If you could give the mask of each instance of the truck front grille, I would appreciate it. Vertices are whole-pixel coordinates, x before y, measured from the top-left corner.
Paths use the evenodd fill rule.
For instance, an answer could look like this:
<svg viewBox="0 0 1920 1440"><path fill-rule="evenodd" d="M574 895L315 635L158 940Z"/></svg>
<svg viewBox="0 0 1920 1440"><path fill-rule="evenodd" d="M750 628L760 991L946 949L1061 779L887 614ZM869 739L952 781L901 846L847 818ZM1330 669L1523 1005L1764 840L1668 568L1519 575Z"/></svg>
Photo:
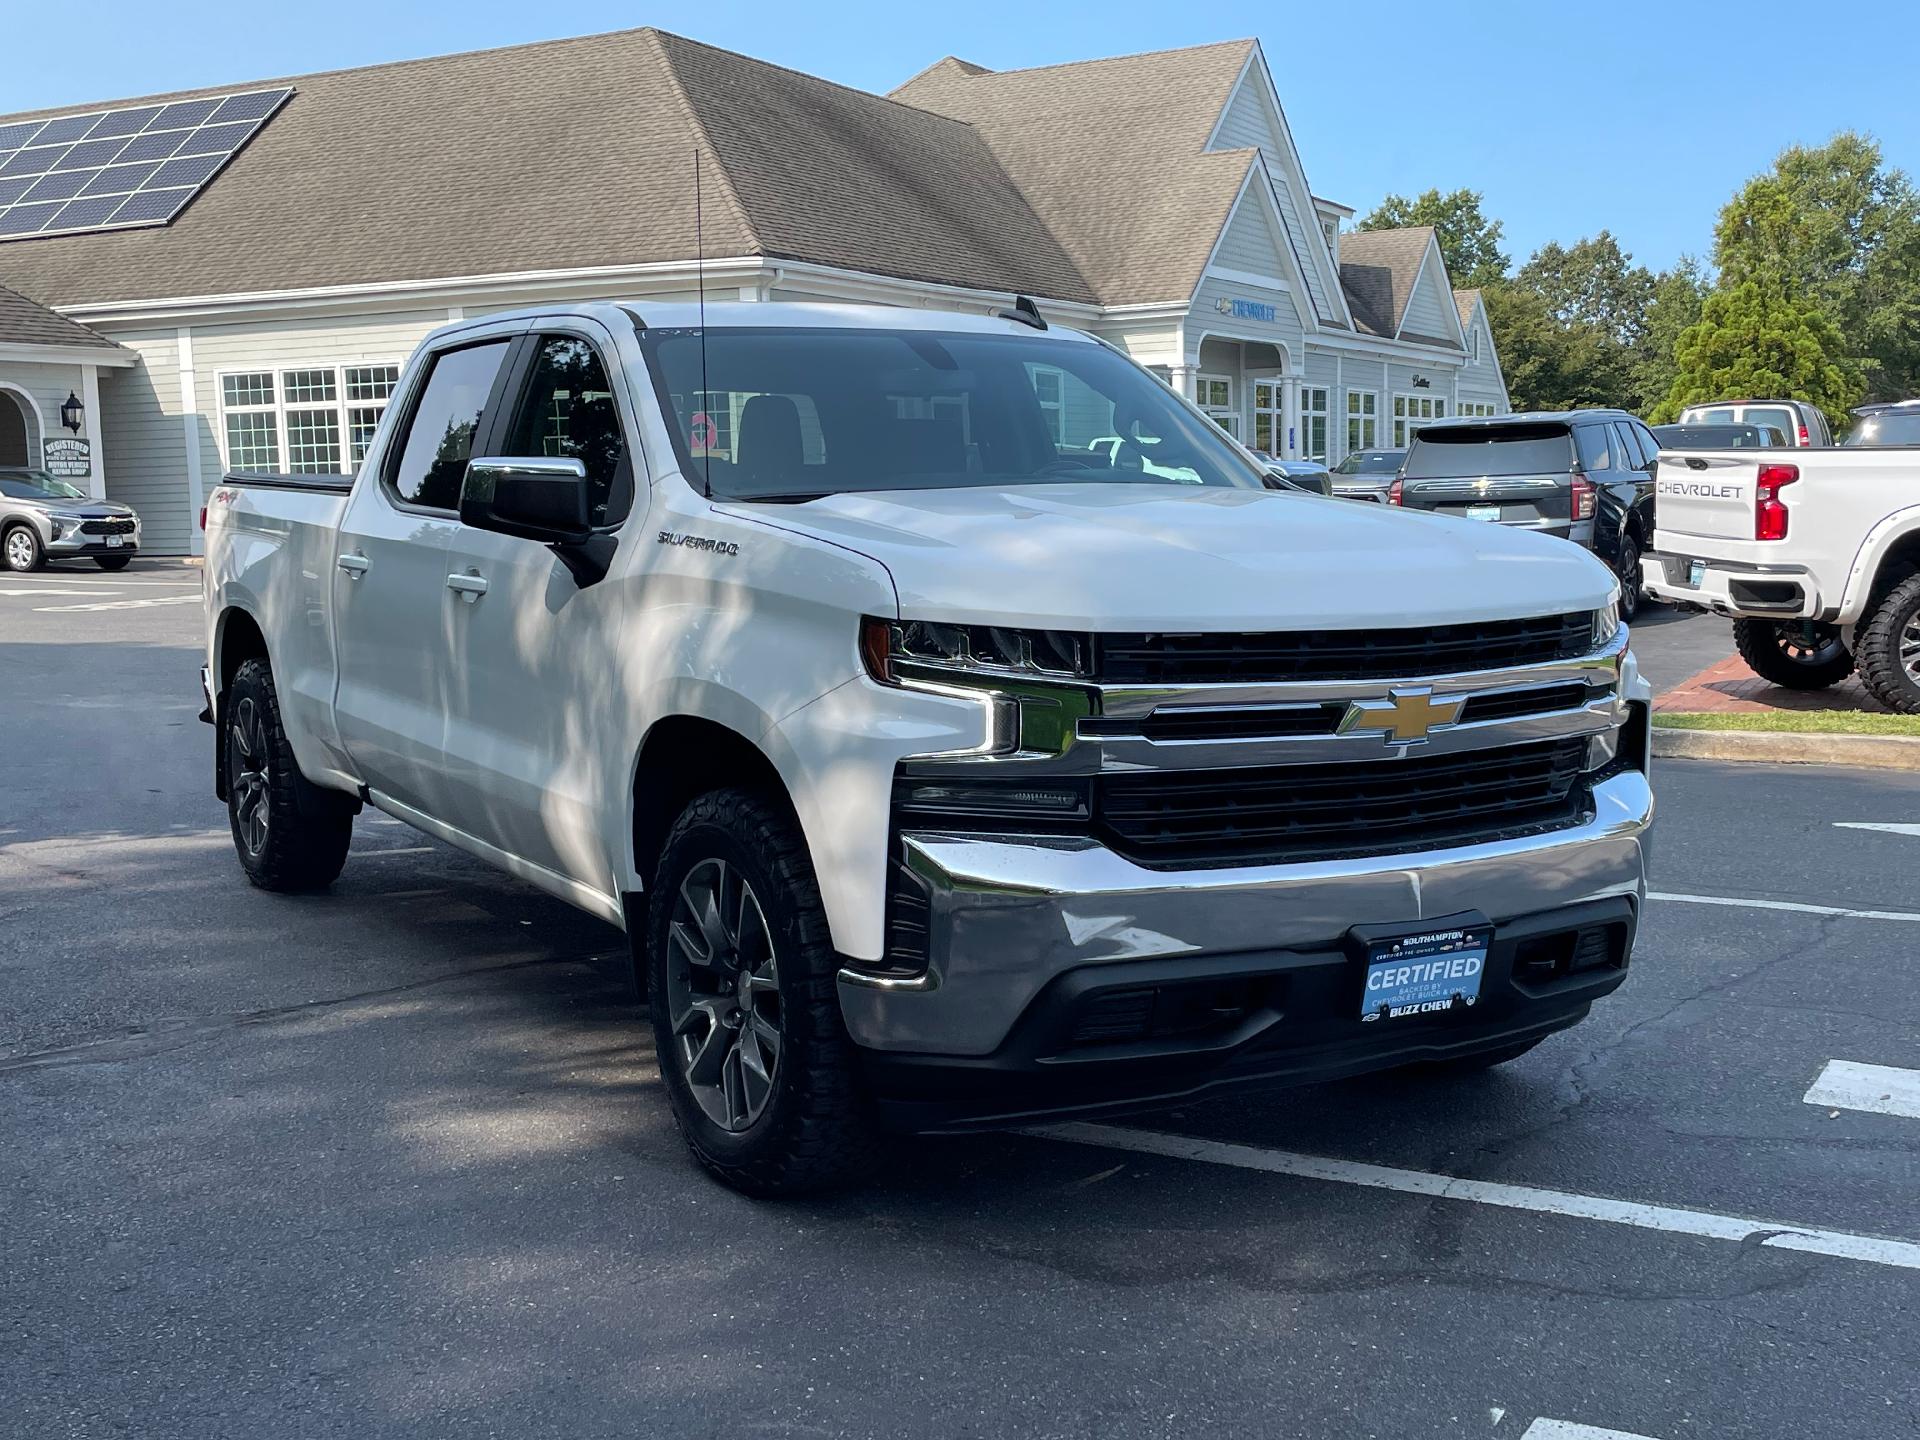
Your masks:
<svg viewBox="0 0 1920 1440"><path fill-rule="evenodd" d="M1584 656L1593 648L1592 613L1580 612L1523 619L1386 630L1327 630L1261 633L1108 633L1094 636L1097 678L1104 683L1174 685L1397 678L1548 664Z"/></svg>
<svg viewBox="0 0 1920 1440"><path fill-rule="evenodd" d="M90 535L131 535L135 529L135 523L132 519L120 518L116 519L96 519L84 521L79 528L82 533Z"/></svg>
<svg viewBox="0 0 1920 1440"><path fill-rule="evenodd" d="M1533 834L1578 824L1589 809L1588 788L1580 782L1589 743L1582 737L1481 751L1404 759L1234 769L1113 772L1096 777L1093 823L1112 848L1143 865L1161 868L1310 861L1426 850Z"/></svg>

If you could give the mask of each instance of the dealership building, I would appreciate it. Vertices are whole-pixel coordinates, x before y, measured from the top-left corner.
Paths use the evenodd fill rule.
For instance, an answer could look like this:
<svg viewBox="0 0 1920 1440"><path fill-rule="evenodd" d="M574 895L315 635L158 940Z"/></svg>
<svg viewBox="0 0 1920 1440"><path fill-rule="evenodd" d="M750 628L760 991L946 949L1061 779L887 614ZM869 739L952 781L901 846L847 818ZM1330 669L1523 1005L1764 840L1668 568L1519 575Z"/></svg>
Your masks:
<svg viewBox="0 0 1920 1440"><path fill-rule="evenodd" d="M1257 450L1336 462L1352 448L1396 447L1434 418L1502 412L1508 400L1479 294L1454 290L1429 228L1342 233L1352 210L1313 195L1264 55L1253 40L1000 73L949 56L882 97L650 29L0 117L0 465L44 465L85 490L137 506L152 552L197 553L201 501L225 468L349 472L357 465L411 348L436 325L490 311L587 298L692 299L698 255L707 299L854 301L982 311L1030 295L1050 320L1094 332L1126 350Z"/></svg>

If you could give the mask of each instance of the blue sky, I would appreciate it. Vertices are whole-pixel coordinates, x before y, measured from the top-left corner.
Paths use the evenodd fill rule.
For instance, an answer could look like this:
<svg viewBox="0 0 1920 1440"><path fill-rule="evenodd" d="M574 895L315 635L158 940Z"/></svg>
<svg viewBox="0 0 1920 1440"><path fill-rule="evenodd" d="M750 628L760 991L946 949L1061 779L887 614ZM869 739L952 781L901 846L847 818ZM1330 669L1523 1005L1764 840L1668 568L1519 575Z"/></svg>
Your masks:
<svg viewBox="0 0 1920 1440"><path fill-rule="evenodd" d="M105 0L89 7L9 5L0 112L87 102L651 24L865 89L885 91L948 52L999 70L1255 35L1263 43L1315 192L1367 210L1386 192L1465 186L1482 191L1517 263L1540 244L1611 229L1641 262L1661 268L1683 253L1708 254L1715 214L1734 189L1789 143L1818 142L1842 127L1878 136L1891 163L1920 171L1920 105L1914 104L1910 65L1920 43L1920 5L1866 2L1838 13L1760 0L1739 4L1617 0L1592 20L1587 6L1431 0L1424 4L1114 3L1093 7L972 0L953 9L931 4L714 3L674 6L579 0L552 8L482 0L435 8L340 0L321 6L239 6L202 0Z"/></svg>

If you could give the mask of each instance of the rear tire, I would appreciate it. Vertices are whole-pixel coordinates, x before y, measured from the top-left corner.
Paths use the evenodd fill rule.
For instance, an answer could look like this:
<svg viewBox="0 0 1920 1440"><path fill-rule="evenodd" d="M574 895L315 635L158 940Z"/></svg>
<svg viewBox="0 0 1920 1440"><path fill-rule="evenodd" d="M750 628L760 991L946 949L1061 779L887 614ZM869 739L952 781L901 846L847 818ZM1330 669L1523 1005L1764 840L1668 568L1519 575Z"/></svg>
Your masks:
<svg viewBox="0 0 1920 1440"><path fill-rule="evenodd" d="M1620 587L1620 615L1622 620L1630 623L1635 619L1642 605L1643 595L1640 570L1641 550L1638 540L1629 532L1623 532L1619 544L1619 564L1617 570Z"/></svg>
<svg viewBox="0 0 1920 1440"><path fill-rule="evenodd" d="M1856 635L1861 681L1870 695L1892 712L1910 714L1920 713L1920 574L1907 579L1885 595Z"/></svg>
<svg viewBox="0 0 1920 1440"><path fill-rule="evenodd" d="M131 557L122 555L120 556L95 556L95 563L102 571L117 572L125 570L130 563Z"/></svg>
<svg viewBox="0 0 1920 1440"><path fill-rule="evenodd" d="M754 1197L790 1196L845 1186L866 1176L878 1155L878 1132L837 1000L838 963L804 839L791 815L758 794L722 789L700 796L684 810L665 843L648 907L648 994L659 1068L676 1123L698 1162L726 1185Z"/></svg>
<svg viewBox="0 0 1920 1440"><path fill-rule="evenodd" d="M1744 618L1734 621L1734 639L1741 658L1760 677L1782 687L1800 690L1825 689L1842 681L1854 672L1855 660L1842 641L1838 627L1817 623Z"/></svg>
<svg viewBox="0 0 1920 1440"><path fill-rule="evenodd" d="M253 884L269 891L295 893L324 889L338 876L345 863L352 830L352 815L348 811L311 813L302 810L298 766L283 727L271 670L264 659L249 659L239 666L224 698L220 742L225 750L230 827L241 866Z"/></svg>
<svg viewBox="0 0 1920 1440"><path fill-rule="evenodd" d="M19 573L31 572L40 569L46 560L44 548L36 532L30 525L21 523L8 528L0 539L0 566L9 571Z"/></svg>

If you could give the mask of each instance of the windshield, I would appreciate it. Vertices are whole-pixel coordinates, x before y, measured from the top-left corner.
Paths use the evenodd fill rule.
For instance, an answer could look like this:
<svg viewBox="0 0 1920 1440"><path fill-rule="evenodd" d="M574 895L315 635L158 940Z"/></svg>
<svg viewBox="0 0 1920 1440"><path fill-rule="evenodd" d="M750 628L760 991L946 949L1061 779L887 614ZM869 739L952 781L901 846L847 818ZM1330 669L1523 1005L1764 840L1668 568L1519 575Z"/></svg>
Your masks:
<svg viewBox="0 0 1920 1440"><path fill-rule="evenodd" d="M1361 451L1352 453L1345 457L1336 468L1336 473L1347 475L1359 474L1368 475L1391 475L1397 471L1405 453L1401 451Z"/></svg>
<svg viewBox="0 0 1920 1440"><path fill-rule="evenodd" d="M832 493L1091 481L1264 488L1261 473L1212 423L1184 407L1165 386L1105 346L1050 337L857 328L728 328L709 328L703 356L698 329L646 329L640 336L685 476L697 484L708 475L713 494L738 499L806 499Z"/></svg>
<svg viewBox="0 0 1920 1440"><path fill-rule="evenodd" d="M39 500L82 500L86 498L85 493L43 471L14 471L0 474L0 493L12 498Z"/></svg>
<svg viewBox="0 0 1920 1440"><path fill-rule="evenodd" d="M1560 423L1514 425L1493 429L1484 426L1451 428L1428 427L1418 432L1406 457L1404 472L1407 479L1452 478L1562 474L1571 471L1573 458L1567 425Z"/></svg>
<svg viewBox="0 0 1920 1440"><path fill-rule="evenodd" d="M1702 450L1784 445L1783 439L1776 429L1743 424L1727 425L1673 425L1653 427L1652 432L1662 449L1691 449Z"/></svg>
<svg viewBox="0 0 1920 1440"><path fill-rule="evenodd" d="M1872 447L1920 445L1920 408L1910 412L1886 412L1860 417L1857 424L1840 443L1846 447Z"/></svg>

